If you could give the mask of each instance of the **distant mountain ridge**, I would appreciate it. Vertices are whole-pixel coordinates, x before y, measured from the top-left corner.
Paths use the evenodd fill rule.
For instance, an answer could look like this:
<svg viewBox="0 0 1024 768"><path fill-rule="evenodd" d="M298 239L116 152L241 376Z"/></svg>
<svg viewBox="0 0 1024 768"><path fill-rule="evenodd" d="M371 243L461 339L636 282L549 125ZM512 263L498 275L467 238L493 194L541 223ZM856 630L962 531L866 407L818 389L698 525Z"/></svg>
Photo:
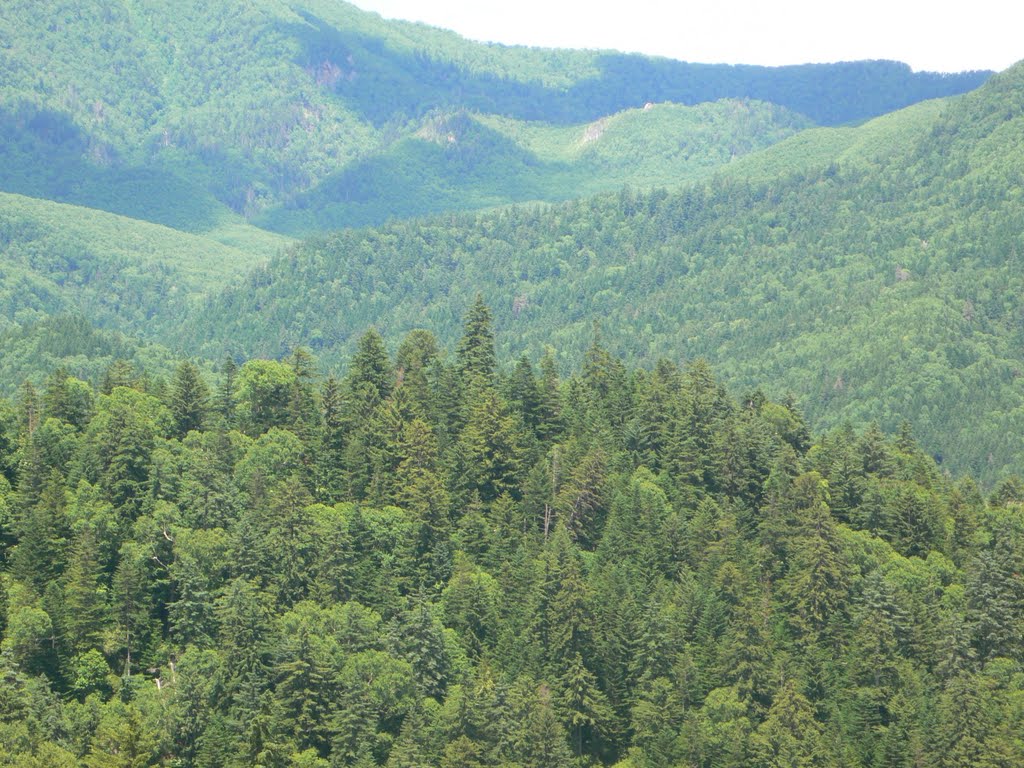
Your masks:
<svg viewBox="0 0 1024 768"><path fill-rule="evenodd" d="M478 44L423 25L391 22L336 0L183 0L170 5L147 0L85 0L40 12L32 0L9 0L0 11L0 190L91 207L200 233L233 216L259 217L260 223L293 233L319 227L383 222L387 218L436 212L438 199L430 187L445 184L446 166L414 158L409 173L401 173L410 150L418 158L428 147L408 148L427 124L466 113L557 126L581 125L649 103L671 102L686 105L730 99L767 101L820 125L863 120L921 100L962 92L980 85L990 73L914 73L905 65L885 61L773 68L695 64L611 52L542 50ZM540 199L565 199L565 181L558 171L523 170L493 118L485 118L496 135L477 160L485 171L497 169L508 177L466 180L441 197L447 210L462 210L525 199L477 188L506 184L521 191L524 185ZM426 192L403 200L387 193L347 215L338 175L361 176L395 162L400 172L388 176L396 187ZM584 188L614 189L629 178L579 171ZM669 157L681 170L686 175L686 158ZM309 207L333 212L308 215Z"/></svg>
<svg viewBox="0 0 1024 768"><path fill-rule="evenodd" d="M58 365L87 378L114 356L165 362L168 348L211 359L280 354L308 344L328 367L342 364L359 333L374 324L389 338L428 325L450 342L468 302L480 291L493 308L505 355L540 356L542 343L556 344L567 368L579 363L599 321L608 348L637 361L707 355L735 389L762 383L796 394L815 427L877 419L888 430L911 417L929 450L985 479L1024 468L1024 454L1012 437L1024 429L1024 319L1018 191L1023 187L1021 66L1002 73L971 94L919 101L981 84L989 73L931 76L888 61L786 68L717 67L598 52L549 51L475 44L421 25L393 23L336 1L190 0L168 6L145 0L98 0L62 5L42 19L28 0L12 0L0 7L0 327L6 345L3 388ZM356 224L378 227L322 235L293 248L288 237ZM901 103L911 107L860 123Z"/></svg>
<svg viewBox="0 0 1024 768"><path fill-rule="evenodd" d="M894 431L905 417L914 423L924 443L950 466L990 478L1012 467L1024 471L1024 453L1016 437L1024 430L1024 243L1020 223L1020 190L1024 188L1024 63L1000 74L976 92L944 102L922 104L856 128L823 128L801 133L727 166L717 177L676 192L621 193L549 207L524 207L339 233L307 242L211 302L190 324L192 343L206 345L207 354L278 355L306 343L327 361L345 357L359 332L372 324L393 340L414 327L432 326L449 342L457 332L461 310L479 291L493 307L507 358L521 352L538 359L546 342L555 345L569 368L580 361L599 320L605 344L632 360L707 356L735 388L773 382L774 394L796 393L815 426L875 420Z"/></svg>

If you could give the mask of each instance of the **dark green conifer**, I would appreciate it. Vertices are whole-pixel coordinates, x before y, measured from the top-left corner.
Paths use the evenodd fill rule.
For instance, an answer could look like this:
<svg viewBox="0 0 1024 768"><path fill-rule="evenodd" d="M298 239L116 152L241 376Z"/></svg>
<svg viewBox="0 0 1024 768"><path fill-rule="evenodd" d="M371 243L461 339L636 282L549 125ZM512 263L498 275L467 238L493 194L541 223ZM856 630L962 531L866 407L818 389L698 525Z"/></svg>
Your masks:
<svg viewBox="0 0 1024 768"><path fill-rule="evenodd" d="M209 405L209 390L198 368L192 362L184 361L178 366L172 383L169 404L174 423L174 433L181 439L190 431L203 429Z"/></svg>

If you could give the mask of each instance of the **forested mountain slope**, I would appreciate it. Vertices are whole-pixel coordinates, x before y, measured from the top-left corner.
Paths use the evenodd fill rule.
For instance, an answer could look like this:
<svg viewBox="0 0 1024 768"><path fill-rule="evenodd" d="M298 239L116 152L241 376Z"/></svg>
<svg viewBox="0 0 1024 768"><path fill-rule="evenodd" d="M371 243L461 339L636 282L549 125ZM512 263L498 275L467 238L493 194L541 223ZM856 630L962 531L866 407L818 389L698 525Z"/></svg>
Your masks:
<svg viewBox="0 0 1024 768"><path fill-rule="evenodd" d="M426 26L387 21L337 0L184 0L170 4L153 0L80 0L49 3L43 13L34 0L8 0L0 10L0 190L97 208L194 232L208 231L227 214L265 215L260 221L291 233L322 225L381 222L392 216L436 212L433 188L452 186L440 199L451 209L467 209L536 196L561 200L571 179L521 150L509 134L518 129L497 119L578 127L650 102L703 103L728 98L776 103L785 114L780 127L800 127L795 112L820 125L859 120L928 98L962 92L983 83L989 72L946 75L914 72L892 61L776 68L703 65L608 52L542 50L477 44ZM422 136L440 121L460 120L465 112L489 126L454 163ZM389 187L370 200L349 200L352 186L383 169ZM586 187L620 184L629 178L583 164L574 170ZM692 144L668 155L684 176L691 164ZM779 126L769 125L766 134L742 138L756 148L777 137ZM742 125L726 126L722 141L743 130ZM481 172L459 172L458 163L480 166ZM504 182L514 188L509 196L496 193Z"/></svg>
<svg viewBox="0 0 1024 768"><path fill-rule="evenodd" d="M446 354L426 329L407 335L391 358L373 330L361 336L344 379L322 379L306 349L283 360L228 363L215 380L182 362L168 382L115 362L95 388L58 370L0 410L0 764L22 766L162 766L182 768L371 768L562 768L613 765L623 768L873 768L925 764L948 768L1021 765L1024 593L1024 485L1005 482L986 501L969 478L953 483L917 445L908 425L891 437L874 427L811 436L793 404L773 402L756 390L731 399L703 361L636 370L592 343L578 372L562 381L550 355L539 366L496 357L488 307L471 304L454 354Z"/></svg>
<svg viewBox="0 0 1024 768"><path fill-rule="evenodd" d="M248 271L288 245L290 240L242 225L235 233L229 224L217 230L224 242L105 212L0 192L0 330L42 320L54 314L80 313L96 325L133 333L143 333L147 322L158 311L170 319L181 316L203 296L218 292L229 280Z"/></svg>
<svg viewBox="0 0 1024 768"><path fill-rule="evenodd" d="M767 380L776 392L796 392L815 426L876 419L892 430L909 417L927 446L951 466L991 477L1007 467L1024 468L1018 435L1024 427L1022 236L1019 199L1024 183L1024 69L1018 65L975 92L938 106L925 104L857 128L823 129L798 136L751 157L713 181L680 192L618 195L546 207L522 207L469 217L449 217L364 231L347 231L311 241L210 303L189 334L209 351L280 355L298 343L310 344L328 359L371 323L391 338L426 323L447 340L458 331L458 306L479 290L494 307L506 352L526 351L535 358L552 342L566 361L579 361L598 318L608 346L637 360L707 356L734 387Z"/></svg>
<svg viewBox="0 0 1024 768"><path fill-rule="evenodd" d="M587 124L564 126L462 112L437 114L426 119L416 131L369 158L354 163L329 176L312 189L252 220L260 226L297 235L443 212L491 208L522 201L561 201L619 189L626 183L648 188L663 185L676 186L705 177L738 158L812 127L806 118L768 103L736 100L724 100L692 107L666 103L620 112Z"/></svg>

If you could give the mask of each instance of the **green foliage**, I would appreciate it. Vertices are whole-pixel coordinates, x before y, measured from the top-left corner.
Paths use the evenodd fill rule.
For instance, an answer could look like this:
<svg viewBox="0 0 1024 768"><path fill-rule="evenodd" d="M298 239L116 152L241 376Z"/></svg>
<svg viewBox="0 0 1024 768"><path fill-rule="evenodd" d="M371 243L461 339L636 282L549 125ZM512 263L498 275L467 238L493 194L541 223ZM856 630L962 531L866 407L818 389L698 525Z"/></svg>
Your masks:
<svg viewBox="0 0 1024 768"><path fill-rule="evenodd" d="M771 397L793 393L799 409L816 428L875 422L890 432L910 418L922 448L954 471L970 471L989 484L1023 461L1011 438L1022 404L1015 371L1020 368L1018 314L1020 242L1014 193L1021 70L1015 67L968 96L851 128L833 129L787 140L701 184L673 192L629 192L550 207L519 207L470 216L451 216L318 237L273 263L259 278L216 299L194 321L188 336L218 355L225 337L254 354L277 356L308 342L327 364L346 353L359 332L372 324L389 340L428 320L442 341L453 342L462 331L457 308L472 306L478 293L493 309L491 323L500 356L539 359L549 342L558 347L560 367L587 361L605 408L620 408L605 391L619 374L601 368L599 349L588 355L594 317L626 317L628 322L604 327L599 347L652 367L661 359L707 357L733 389L752 392L765 376ZM910 549L938 536L931 500L906 498L905 512L889 533ZM786 431L796 406L774 411L770 431ZM640 422L638 450L650 450L654 426ZM744 429L744 439L729 443L753 451L761 437ZM688 460L696 473L710 458L706 446ZM879 493L901 493L896 485Z"/></svg>
<svg viewBox="0 0 1024 768"><path fill-rule="evenodd" d="M227 366L212 408L198 368L179 362L168 384L121 360L109 366L97 390L58 369L2 411L4 569L0 583L0 761L15 765L306 766L548 766L629 764L645 768L770 766L1017 765L1024 756L1020 743L1024 606L1024 515L1019 480L1007 480L986 500L970 480L951 480L918 445L908 424L891 436L876 424L812 435L792 401L773 402L758 388L734 401L704 360L643 370L620 361L595 333L577 371L560 380L548 353L537 377L528 358L506 360L487 305L477 300L465 318L459 349L447 355L426 331L409 335L393 361L377 333L365 333L344 379L323 382L309 352Z"/></svg>
<svg viewBox="0 0 1024 768"><path fill-rule="evenodd" d="M632 55L487 46L419 25L388 22L344 3L309 0L291 6L274 0L201 2L187 0L174 9L91 0L79 9L55 8L47 21L36 17L28 0L11 0L0 17L0 34L7 52L0 66L0 186L6 191L99 209L196 233L222 229L221 239L236 240L242 218L273 209L267 220L276 227L307 231L318 218L340 223L381 222L396 210L403 215L489 205L550 195L558 200L577 177L596 185L620 184L639 169L628 160L639 150L651 158L667 153L681 170L724 162L750 145L759 146L804 123L792 111L829 124L865 119L920 100L976 88L990 73L920 74L892 61L777 68L700 65ZM682 118L639 114L625 120L652 122L657 131L691 134L684 148L662 139L648 144L613 135L608 147L569 170L517 147L508 136L538 131L529 124L545 122L543 133L564 133L558 126L583 124L650 103L700 104L725 98L767 100L787 109L767 108L758 116L745 115L746 106L704 107L723 123L728 139L704 153L706 133L684 109ZM445 179L451 159L462 167L454 184ZM401 190L398 207L389 188ZM492 116L478 121L461 113Z"/></svg>

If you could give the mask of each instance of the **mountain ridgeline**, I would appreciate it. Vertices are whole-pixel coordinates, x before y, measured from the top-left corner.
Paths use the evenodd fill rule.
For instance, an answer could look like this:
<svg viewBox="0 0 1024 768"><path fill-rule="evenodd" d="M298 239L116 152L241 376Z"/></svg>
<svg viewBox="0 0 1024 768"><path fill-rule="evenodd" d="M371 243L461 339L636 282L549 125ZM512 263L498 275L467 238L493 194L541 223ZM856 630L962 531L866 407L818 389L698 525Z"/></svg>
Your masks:
<svg viewBox="0 0 1024 768"><path fill-rule="evenodd" d="M635 55L483 45L422 25L387 21L338 0L68 0L4 0L0 19L0 768L910 768L1010 768L1024 763L1024 258L1024 68L942 75L879 61L774 68L693 64Z"/></svg>
<svg viewBox="0 0 1024 768"><path fill-rule="evenodd" d="M592 122L650 103L703 104L725 99L773 103L781 126L842 123L866 119L922 100L963 92L979 85L991 73L919 74L896 62L862 62L775 68L693 64L618 53L545 50L477 44L423 25L389 22L337 0L185 0L175 3L93 0L60 4L40 14L33 0L9 0L0 11L0 190L106 210L199 234L241 215L285 233L307 233L325 226L381 223L390 217L438 212L437 191L446 210L465 210L529 199L559 200L574 196L576 182L612 190L631 177L571 160L530 159L514 134L538 125L568 129L555 155L573 154ZM674 155L683 177L708 163L693 163L692 155L708 150L683 137ZM468 115L473 131L444 130L440 147L430 137L436 125ZM762 147L779 129L769 124L766 136L742 137L727 159L744 146ZM722 146L744 127L723 126ZM413 192L396 205L395 189Z"/></svg>
<svg viewBox="0 0 1024 768"><path fill-rule="evenodd" d="M675 360L708 357L729 384L741 389L762 383L776 394L795 393L815 427L879 420L889 430L910 418L924 443L951 468L993 479L1009 468L1024 468L1020 442L1024 397L1024 269L1018 193L1024 184L1024 66L999 75L976 92L950 102L921 105L856 128L814 129L744 158L714 179L678 192L621 193L548 207L520 207L470 216L452 216L313 238L214 300L188 324L189 343L215 357L222 353L278 355L306 343L330 361L371 324L392 340L426 323L448 341L458 332L458 312L479 290L493 307L505 354L540 358L547 343L556 346L564 369L582 360L596 318L609 348L652 366L662 356Z"/></svg>
<svg viewBox="0 0 1024 768"><path fill-rule="evenodd" d="M283 360L226 361L214 379L184 361L167 380L118 361L108 367L96 388L60 369L0 407L0 762L18 766L162 766L182 768L485 768L778 768L878 768L926 763L948 768L1022 765L1024 483L1005 481L986 500L969 478L953 482L917 444L908 424L892 437L873 426L812 436L793 401L774 402L755 389L733 400L704 361L644 369L626 366L595 340L577 373L562 381L550 351L537 366L497 355L489 309L476 299L466 313L453 355L423 328L404 336L393 358L376 331L361 334L344 378L322 377L309 351L300 347Z"/></svg>

